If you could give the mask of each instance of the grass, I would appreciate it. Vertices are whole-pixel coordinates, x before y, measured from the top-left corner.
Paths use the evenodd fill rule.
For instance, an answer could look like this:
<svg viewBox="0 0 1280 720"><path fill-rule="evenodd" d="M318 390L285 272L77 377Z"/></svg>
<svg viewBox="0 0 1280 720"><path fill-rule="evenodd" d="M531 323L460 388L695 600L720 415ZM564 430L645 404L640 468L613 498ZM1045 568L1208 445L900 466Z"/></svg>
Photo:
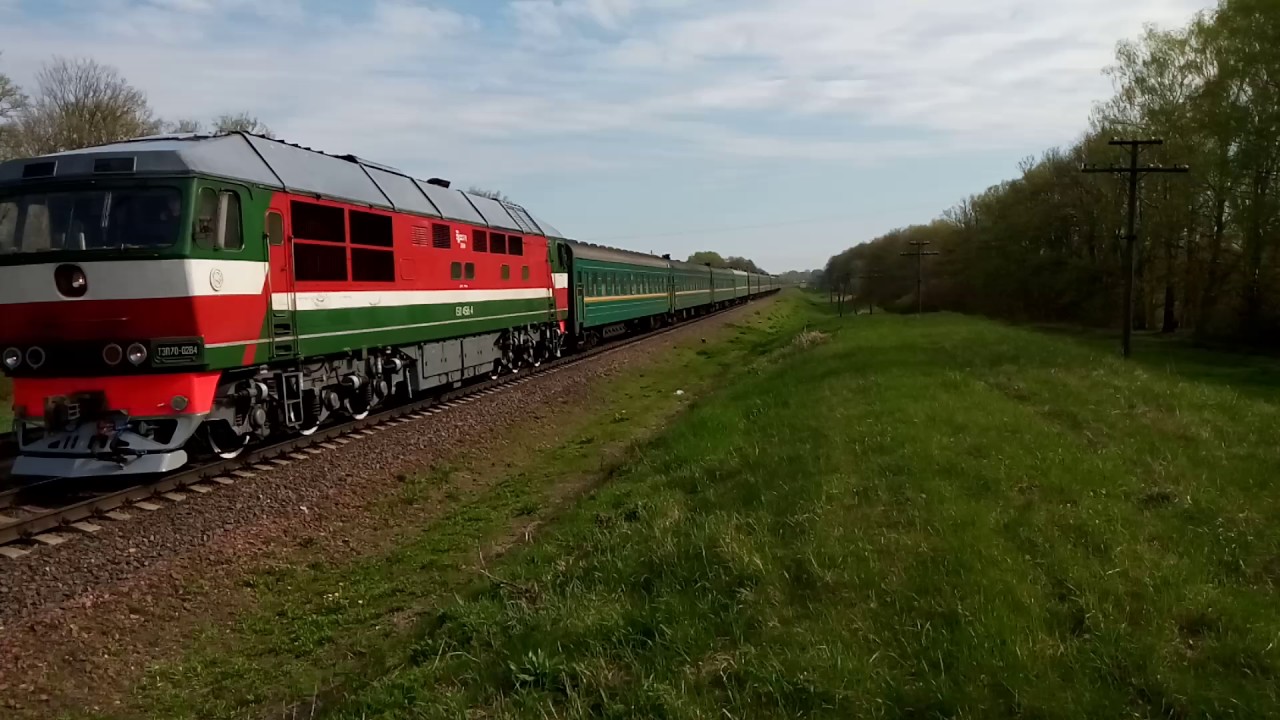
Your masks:
<svg viewBox="0 0 1280 720"><path fill-rule="evenodd" d="M648 436L695 397L727 377L768 338L785 338L798 315L796 305L745 310L747 319L654 356L589 393L590 407L573 409L573 418L534 424L506 435L502 457L471 456L406 479L403 490L383 508L388 515L445 504L450 509L437 521L409 531L395 547L354 561L334 562L321 553L302 554L289 564L265 569L246 580L246 608L230 627L210 622L196 634L183 658L155 664L125 705L103 717L217 718L289 712L309 716L311 702L336 701L417 657L417 629L425 617L429 623L479 579L488 579L493 559L557 513L567 503L638 457L637 439ZM497 473L501 481L469 495L470 478Z"/></svg>
<svg viewBox="0 0 1280 720"><path fill-rule="evenodd" d="M156 672L140 706L148 716L227 716L284 695L328 718L477 717L1257 717L1280 714L1280 522L1280 462L1277 372L1261 363L1154 342L1138 347L1145 360L1125 364L1097 337L1032 331L958 316L833 318L819 301L796 294L781 299L768 317L678 362L719 383L659 435L619 458L598 490L549 521L538 538L477 571L464 568L476 544L539 504L539 491L566 474L591 473L592 451L577 453L571 439L553 453L528 458L530 468L395 553L341 567L320 567L264 581L261 607L229 636L196 646L186 663ZM388 618L406 604L417 609L414 622L391 632Z"/></svg>

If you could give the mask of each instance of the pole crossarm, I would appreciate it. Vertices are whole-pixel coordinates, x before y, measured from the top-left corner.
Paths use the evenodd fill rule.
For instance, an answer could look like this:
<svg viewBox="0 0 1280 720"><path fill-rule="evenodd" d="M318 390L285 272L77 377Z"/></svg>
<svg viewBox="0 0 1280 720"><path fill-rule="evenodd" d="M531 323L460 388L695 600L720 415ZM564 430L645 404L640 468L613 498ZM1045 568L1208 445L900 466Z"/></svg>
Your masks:
<svg viewBox="0 0 1280 720"><path fill-rule="evenodd" d="M1136 214L1139 201L1138 193L1140 180L1147 174L1174 173L1180 174L1190 172L1189 166L1181 164L1166 167L1158 164L1139 166L1139 154L1143 147L1164 145L1164 140L1159 138L1143 139L1128 139L1112 138L1107 145L1128 148L1129 165L1109 165L1104 167L1092 164L1081 164L1081 172L1088 174L1106 173L1116 175L1126 175L1128 180L1128 212L1123 259L1125 280L1122 321L1122 351L1125 358L1131 357L1131 342L1133 317L1134 247L1137 239Z"/></svg>
<svg viewBox="0 0 1280 720"><path fill-rule="evenodd" d="M914 256L917 260L917 315L921 317L923 310L922 287L922 279L923 275L922 266L922 260L924 256L935 256L941 253L937 251L925 251L924 246L931 244L931 241L908 241L908 245L916 247L916 250L908 252L901 252L899 256Z"/></svg>

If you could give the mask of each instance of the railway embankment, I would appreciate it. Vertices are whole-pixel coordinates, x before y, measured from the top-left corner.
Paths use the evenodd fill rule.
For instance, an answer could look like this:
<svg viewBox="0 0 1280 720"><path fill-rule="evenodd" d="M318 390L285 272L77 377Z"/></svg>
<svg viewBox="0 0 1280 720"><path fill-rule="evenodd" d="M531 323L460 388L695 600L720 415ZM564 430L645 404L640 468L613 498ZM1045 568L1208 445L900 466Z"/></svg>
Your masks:
<svg viewBox="0 0 1280 720"><path fill-rule="evenodd" d="M188 654L208 650L199 639L232 636L285 587L325 567L341 573L401 552L421 536L469 538L465 553L423 552L419 571L467 578L481 551L491 556L501 533L531 534L543 519L593 486L599 469L621 462L639 438L649 435L732 369L730 359L745 352L733 345L740 326L753 325L780 312L772 299L723 313L555 371L420 420L414 420L252 477L237 477L234 484L76 539L75 543L7 561L0 582L0 706L22 718L96 708L128 716L181 716L177 706L162 711L166 675L148 669L179 667ZM404 576L396 580L404 607L386 620L399 628L417 616L413 609L454 584ZM314 653L343 646L345 631L334 626L330 640L320 640L286 666L294 670L322 658ZM345 597L343 588L368 584L353 575L312 598L320 602ZM542 457L543 474L532 479L519 470ZM262 699L255 690L232 702L235 707L256 705ZM289 697L288 688L267 688L266 695Z"/></svg>

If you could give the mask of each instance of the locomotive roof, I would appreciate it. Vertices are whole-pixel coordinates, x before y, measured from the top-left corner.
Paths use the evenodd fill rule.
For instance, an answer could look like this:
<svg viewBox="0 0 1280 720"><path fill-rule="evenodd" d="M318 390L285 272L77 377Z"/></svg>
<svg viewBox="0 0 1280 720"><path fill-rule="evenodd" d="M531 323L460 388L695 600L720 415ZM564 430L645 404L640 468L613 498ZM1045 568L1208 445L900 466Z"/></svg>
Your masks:
<svg viewBox="0 0 1280 720"><path fill-rule="evenodd" d="M382 209L403 211L529 234L563 237L560 232L517 205L421 181L391 167L369 162L353 155L337 156L249 133L162 135L0 163L0 186L33 180L132 175L175 175L198 174L251 183L280 190L358 203Z"/></svg>

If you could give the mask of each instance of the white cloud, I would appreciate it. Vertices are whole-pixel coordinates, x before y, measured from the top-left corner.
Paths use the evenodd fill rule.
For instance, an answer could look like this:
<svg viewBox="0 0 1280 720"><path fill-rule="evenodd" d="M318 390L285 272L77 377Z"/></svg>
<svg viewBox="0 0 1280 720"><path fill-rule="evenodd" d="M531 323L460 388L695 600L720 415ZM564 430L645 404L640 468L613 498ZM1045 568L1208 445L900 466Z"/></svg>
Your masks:
<svg viewBox="0 0 1280 720"><path fill-rule="evenodd" d="M646 173L689 193L771 182L768 172L781 166L851 168L984 151L1020 156L1073 138L1086 124L1091 103L1110 93L1100 69L1111 61L1116 40L1137 35L1145 21L1176 27L1212 0L514 0L495 12L464 0L375 0L351 3L281 0L0 0L0 69L27 83L51 54L86 55L116 66L148 94L158 113L169 118L205 117L244 109L261 117L283 138L332 152L350 152L414 172L502 186L523 180L544 187L579 177L615 178ZM58 17L45 4L59 2L75 10ZM846 203L845 191L833 188L831 203ZM669 165L683 169L679 177L664 172ZM697 228L716 221L685 219Z"/></svg>

